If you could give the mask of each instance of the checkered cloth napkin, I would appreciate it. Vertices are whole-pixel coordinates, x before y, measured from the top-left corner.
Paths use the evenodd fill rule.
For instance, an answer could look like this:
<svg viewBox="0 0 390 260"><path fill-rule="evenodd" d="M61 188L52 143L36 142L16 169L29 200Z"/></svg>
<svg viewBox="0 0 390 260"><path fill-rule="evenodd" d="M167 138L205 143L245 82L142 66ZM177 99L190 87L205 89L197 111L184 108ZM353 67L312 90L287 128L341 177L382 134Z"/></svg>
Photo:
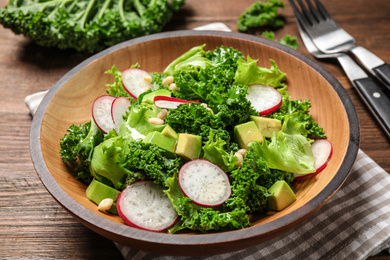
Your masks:
<svg viewBox="0 0 390 260"><path fill-rule="evenodd" d="M126 260L147 259L165 260L206 259L214 260L223 259L243 259L247 260L254 259L336 259L350 259L357 260L366 258L386 250L390 253L390 175L379 166L361 150L359 150L356 161L349 176L343 185L327 203L311 217L307 220L288 232L271 240L250 248L235 252L212 256L196 257L184 257L161 255L135 249L116 243L115 244ZM36 108L47 91L43 91L29 96L24 100L30 111L33 116ZM223 23L215 23L194 29L199 30L214 30L231 31Z"/></svg>

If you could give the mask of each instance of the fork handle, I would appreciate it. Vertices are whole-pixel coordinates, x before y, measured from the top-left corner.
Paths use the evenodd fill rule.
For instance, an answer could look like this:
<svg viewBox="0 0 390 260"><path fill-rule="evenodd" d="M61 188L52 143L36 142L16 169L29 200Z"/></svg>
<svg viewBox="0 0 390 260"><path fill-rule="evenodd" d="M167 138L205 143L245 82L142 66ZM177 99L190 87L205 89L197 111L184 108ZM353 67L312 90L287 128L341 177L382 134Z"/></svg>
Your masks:
<svg viewBox="0 0 390 260"><path fill-rule="evenodd" d="M370 77L354 80L354 84L359 93L363 100L376 118L389 138L390 138L390 100L383 91L379 87Z"/></svg>

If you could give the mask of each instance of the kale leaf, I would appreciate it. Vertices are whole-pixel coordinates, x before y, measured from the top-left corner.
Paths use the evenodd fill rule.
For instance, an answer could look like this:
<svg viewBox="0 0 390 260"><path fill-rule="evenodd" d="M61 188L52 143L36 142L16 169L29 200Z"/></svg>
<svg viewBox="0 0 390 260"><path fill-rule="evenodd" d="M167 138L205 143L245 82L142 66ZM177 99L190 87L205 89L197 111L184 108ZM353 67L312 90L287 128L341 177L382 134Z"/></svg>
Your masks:
<svg viewBox="0 0 390 260"><path fill-rule="evenodd" d="M75 49L81 52L94 53L120 42L133 38L161 31L164 26L170 21L174 11L178 10L185 2L185 0L125 0L121 1L117 0L40 0L36 1L30 0L11 0L5 8L0 9L0 23L6 28L10 29L17 34L22 34L34 41L39 45L47 47L57 47L61 49Z"/></svg>
<svg viewBox="0 0 390 260"><path fill-rule="evenodd" d="M238 204L248 212L262 212L267 210L267 206L268 198L272 195L267 192L272 185L272 184L279 180L284 180L288 183L292 182L294 178L294 173L278 170L270 169L265 162L251 146L245 156L241 167L232 171L230 175L232 190L232 197L224 204L228 204L234 201L234 204Z"/></svg>
<svg viewBox="0 0 390 260"><path fill-rule="evenodd" d="M60 147L60 154L61 158L69 167L74 168L71 172L77 179L86 184L89 184L92 180L93 177L89 170L90 163L92 156L93 148L103 141L104 135L102 131L97 127L93 120L90 121L85 123L78 126L73 123L67 130L68 134L66 134L61 138Z"/></svg>
<svg viewBox="0 0 390 260"><path fill-rule="evenodd" d="M279 42L284 45L288 46L294 49L298 49L298 45L297 38L293 36L286 34ZM262 33L262 36L270 40L278 42L275 39L275 33L271 31L266 31Z"/></svg>
<svg viewBox="0 0 390 260"><path fill-rule="evenodd" d="M308 137L312 136L320 138L327 138L323 128L319 126L319 124L314 120L308 110L312 107L310 100L290 100L290 97L285 90L281 90L283 97L283 102L280 108L275 112L268 117L273 118L284 121L286 115L290 115L294 113L298 113L297 121L303 124L308 132Z"/></svg>
<svg viewBox="0 0 390 260"><path fill-rule="evenodd" d="M240 16L237 23L239 32L245 32L249 29L267 25L268 26L276 29L281 27L284 25L284 21L278 17L278 8L284 8L285 4L279 0L265 0L265 2L257 1Z"/></svg>

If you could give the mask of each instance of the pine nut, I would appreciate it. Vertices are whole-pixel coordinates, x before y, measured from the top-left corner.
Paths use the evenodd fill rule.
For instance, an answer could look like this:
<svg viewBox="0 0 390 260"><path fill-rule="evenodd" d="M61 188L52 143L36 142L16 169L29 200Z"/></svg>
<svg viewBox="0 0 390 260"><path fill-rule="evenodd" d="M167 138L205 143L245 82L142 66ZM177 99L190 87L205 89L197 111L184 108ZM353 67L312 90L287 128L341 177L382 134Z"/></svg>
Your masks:
<svg viewBox="0 0 390 260"><path fill-rule="evenodd" d="M169 89L173 91L177 91L178 89L177 85L174 83L173 83L169 85Z"/></svg>
<svg viewBox="0 0 390 260"><path fill-rule="evenodd" d="M243 157L241 153L237 152L234 154L238 159L237 163L236 161L236 166L241 167L243 161Z"/></svg>
<svg viewBox="0 0 390 260"><path fill-rule="evenodd" d="M239 153L244 157L247 151L246 149L241 149L237 151Z"/></svg>
<svg viewBox="0 0 390 260"><path fill-rule="evenodd" d="M171 76L169 76L165 78L162 82L163 85L169 85L173 83L174 82L174 78Z"/></svg>
<svg viewBox="0 0 390 260"><path fill-rule="evenodd" d="M167 116L168 110L167 109L163 109L158 113L157 118L163 119Z"/></svg>
<svg viewBox="0 0 390 260"><path fill-rule="evenodd" d="M104 199L99 203L98 208L99 211L104 211L102 212L109 210L113 204L113 199L109 198L105 198L107 199Z"/></svg>
<svg viewBox="0 0 390 260"><path fill-rule="evenodd" d="M152 78L151 75L148 75L144 77L144 80L148 83L150 84L152 82Z"/></svg>
<svg viewBox="0 0 390 260"><path fill-rule="evenodd" d="M164 124L164 120L160 118L156 117L157 118L150 118L148 119L149 123L156 125L162 125Z"/></svg>

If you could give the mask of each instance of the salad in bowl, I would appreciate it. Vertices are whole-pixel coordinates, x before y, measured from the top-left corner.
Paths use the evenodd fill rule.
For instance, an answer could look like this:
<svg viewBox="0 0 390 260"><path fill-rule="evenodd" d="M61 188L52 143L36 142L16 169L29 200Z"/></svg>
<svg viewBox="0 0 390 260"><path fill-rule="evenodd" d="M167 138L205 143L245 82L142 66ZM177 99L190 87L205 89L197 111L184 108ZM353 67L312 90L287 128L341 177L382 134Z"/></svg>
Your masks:
<svg viewBox="0 0 390 260"><path fill-rule="evenodd" d="M120 216L126 224L136 228L151 231L165 231L172 233L188 230L205 233L209 232L235 230L250 227L254 215L270 211L282 211L297 199L290 184L295 180L319 173L326 165L332 153L332 147L323 129L310 115L311 100L291 100L286 82L286 74L282 72L274 61L270 59L270 68L259 67L256 60L244 55L237 49L221 46L206 52L204 44L192 48L171 62L162 73L145 71L139 63L119 72L114 63L106 73L112 75L113 82L106 85L108 93L99 97L91 104L92 114L91 120L81 124L72 124L60 141L60 154L62 161L72 169L71 173L80 181L87 185L86 196L100 211Z"/></svg>

